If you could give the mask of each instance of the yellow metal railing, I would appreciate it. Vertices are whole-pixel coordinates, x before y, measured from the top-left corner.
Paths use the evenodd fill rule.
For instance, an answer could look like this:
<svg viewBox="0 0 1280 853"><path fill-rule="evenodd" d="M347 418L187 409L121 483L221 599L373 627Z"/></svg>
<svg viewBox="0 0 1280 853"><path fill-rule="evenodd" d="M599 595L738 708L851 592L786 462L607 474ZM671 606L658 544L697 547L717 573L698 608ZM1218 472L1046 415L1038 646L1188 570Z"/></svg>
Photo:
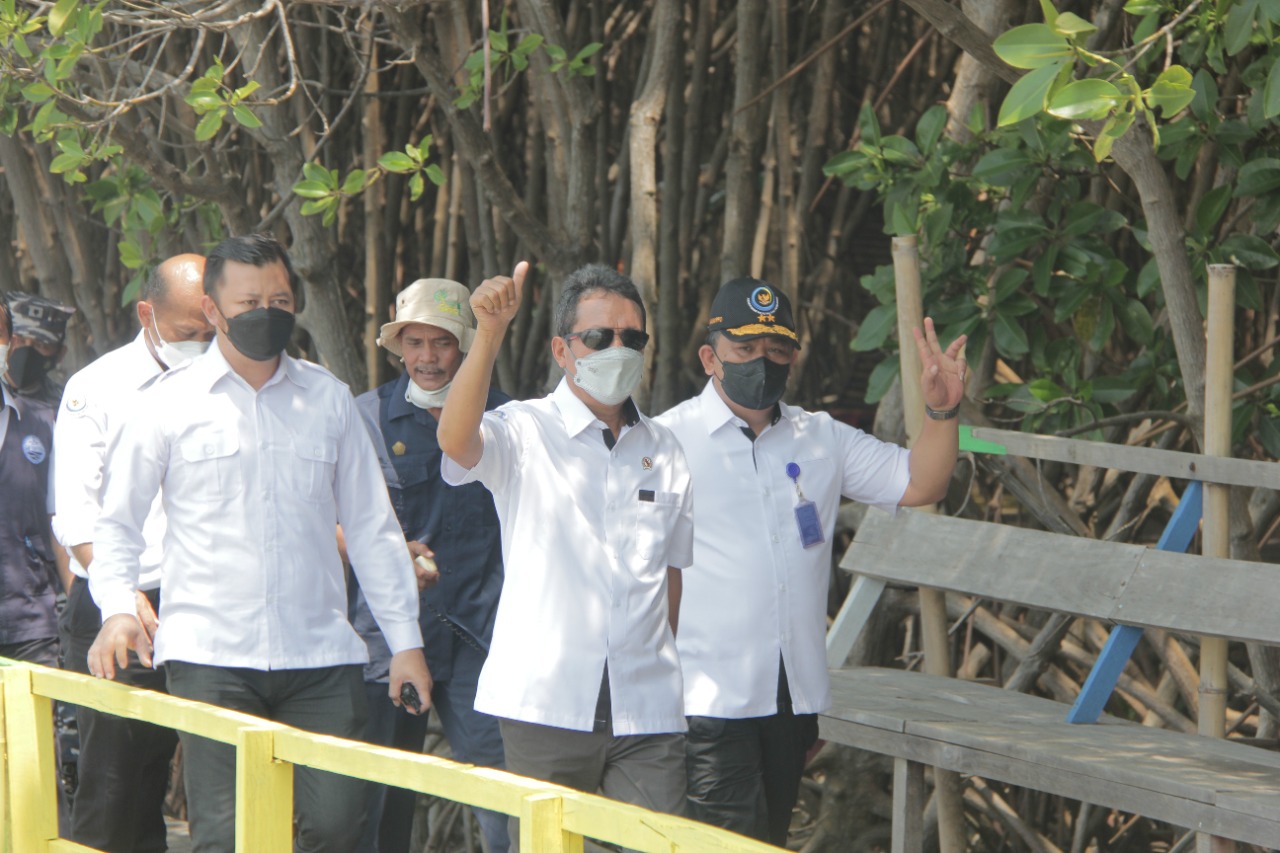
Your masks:
<svg viewBox="0 0 1280 853"><path fill-rule="evenodd" d="M0 701L0 842L15 853L92 853L91 849L58 837L56 794L57 777L52 726L52 699L153 723L231 744L237 748L236 850L242 853L276 853L292 849L293 766L300 765L399 787L519 817L521 850L539 853L581 853L584 836L651 853L682 851L735 851L761 853L777 849L718 828L496 770L306 732L238 712L45 667L0 660L3 686Z"/></svg>

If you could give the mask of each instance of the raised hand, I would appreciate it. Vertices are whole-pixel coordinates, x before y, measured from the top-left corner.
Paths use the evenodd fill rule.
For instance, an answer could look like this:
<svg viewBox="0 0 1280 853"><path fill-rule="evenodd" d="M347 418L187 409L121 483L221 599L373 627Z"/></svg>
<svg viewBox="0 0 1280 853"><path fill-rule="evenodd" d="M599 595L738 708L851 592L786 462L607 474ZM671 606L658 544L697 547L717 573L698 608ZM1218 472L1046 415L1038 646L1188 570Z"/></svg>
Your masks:
<svg viewBox="0 0 1280 853"><path fill-rule="evenodd" d="M923 397L927 406L938 411L950 410L959 405L964 395L964 384L967 368L965 358L960 354L968 336L960 335L944 352L940 346L932 319L924 318L924 332L917 328L912 330L922 365L921 385Z"/></svg>
<svg viewBox="0 0 1280 853"><path fill-rule="evenodd" d="M477 331L485 331L502 334L517 312L522 298L523 285L529 266L528 261L522 261L515 266L512 276L497 276L485 280L471 295L470 302L477 324Z"/></svg>

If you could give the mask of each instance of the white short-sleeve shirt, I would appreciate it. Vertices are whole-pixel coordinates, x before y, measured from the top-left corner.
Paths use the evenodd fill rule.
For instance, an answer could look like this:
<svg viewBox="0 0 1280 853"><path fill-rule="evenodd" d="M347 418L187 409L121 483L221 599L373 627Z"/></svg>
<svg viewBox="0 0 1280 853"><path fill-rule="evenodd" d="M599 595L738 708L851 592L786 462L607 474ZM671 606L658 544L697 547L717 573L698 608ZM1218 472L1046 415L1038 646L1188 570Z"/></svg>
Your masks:
<svg viewBox="0 0 1280 853"><path fill-rule="evenodd" d="M563 382L547 398L510 403L483 415L483 457L470 472L446 457L441 465L445 480L454 485L478 479L492 491L501 526L505 578L489 654L479 680L475 709L495 716L579 731L591 731L603 672L607 660L614 734L627 736L685 730L680 665L668 620L666 568L687 568L693 557L693 512L689 470L678 443L668 430L641 416L636 424L624 429L611 450L603 441L603 425Z"/></svg>
<svg viewBox="0 0 1280 853"><path fill-rule="evenodd" d="M147 346L142 331L133 341L107 353L70 377L66 384L54 430L54 443L59 457L54 467L55 499L54 534L68 550L74 546L93 542L94 526L101 511L104 465L109 438L137 407L138 392L163 372ZM142 529L146 547L140 557L139 589L150 590L160 585L160 557L165 525L163 508L157 495ZM71 554L70 568L79 577L88 577L86 570Z"/></svg>
<svg viewBox="0 0 1280 853"><path fill-rule="evenodd" d="M785 665L793 706L796 713L818 713L830 706L830 693L825 652L826 608L835 522L842 496L889 509L895 508L909 483L908 450L884 442L822 414L782 404L779 418L753 441L742 432L746 422L734 416L710 381L703 392L655 419L676 434L689 461L698 498L693 571L685 573L678 645L683 670L686 712L691 716L745 718L775 714L780 656ZM805 499L815 502L825 538L822 544L804 549L795 516L796 486L785 470L793 461L800 467L799 484Z"/></svg>

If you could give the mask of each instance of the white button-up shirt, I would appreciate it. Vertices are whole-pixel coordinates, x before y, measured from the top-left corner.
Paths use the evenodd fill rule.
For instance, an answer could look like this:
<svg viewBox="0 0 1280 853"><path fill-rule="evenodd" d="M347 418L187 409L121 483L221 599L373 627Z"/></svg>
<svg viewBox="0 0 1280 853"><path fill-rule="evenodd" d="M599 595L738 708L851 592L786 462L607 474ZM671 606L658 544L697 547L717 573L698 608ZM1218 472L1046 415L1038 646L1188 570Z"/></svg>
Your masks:
<svg viewBox="0 0 1280 853"><path fill-rule="evenodd" d="M741 430L747 423L734 416L710 381L702 394L671 409L656 419L676 434L690 463L699 504L695 533L694 570L685 574L678 644L684 678L686 712L691 716L746 718L776 714L780 655L785 666L795 713L818 713L830 707L830 693L825 652L826 609L835 521L842 496L893 510L909 483L908 450L878 440L823 413L811 413L783 403L778 420L752 441ZM803 548L794 510L799 497L785 467L794 461L800 467L799 486L805 498L815 503L826 542Z"/></svg>
<svg viewBox="0 0 1280 853"><path fill-rule="evenodd" d="M265 670L313 668L367 662L366 646L348 622L346 584L336 544L336 524L341 522L355 573L393 653L421 646L416 583L404 537L394 515L373 446L347 387L322 367L285 356L271 379L257 392L231 369L215 342L206 354L167 372L138 396L138 409L108 450L103 510L94 532L95 557L89 587L104 616L133 612L140 556L146 545L141 529L158 490L167 519L162 561L163 592L155 651L157 663L168 660Z"/></svg>
<svg viewBox="0 0 1280 853"><path fill-rule="evenodd" d="M101 510L104 460L111 435L135 409L139 391L164 372L147 347L143 331L133 341L106 354L73 375L66 384L54 430L54 442L59 457L53 471L56 498L53 525L54 535L67 549L93 541L94 528ZM163 509L157 496L144 523L143 532L146 547L140 556L139 589L149 590L159 587L161 546L165 526ZM75 574L87 578L87 570L71 554L70 567Z"/></svg>
<svg viewBox="0 0 1280 853"><path fill-rule="evenodd" d="M692 560L693 514L689 471L682 451L670 432L645 418L622 431L611 451L602 440L605 427L562 381L550 396L533 401L509 403L483 415L483 458L468 472L446 457L441 472L452 485L479 479L493 494L501 528L505 575L490 651L479 680L475 709L495 716L579 731L591 731L604 668L607 660L614 735L685 731L680 666L668 620L666 567L685 568Z"/></svg>

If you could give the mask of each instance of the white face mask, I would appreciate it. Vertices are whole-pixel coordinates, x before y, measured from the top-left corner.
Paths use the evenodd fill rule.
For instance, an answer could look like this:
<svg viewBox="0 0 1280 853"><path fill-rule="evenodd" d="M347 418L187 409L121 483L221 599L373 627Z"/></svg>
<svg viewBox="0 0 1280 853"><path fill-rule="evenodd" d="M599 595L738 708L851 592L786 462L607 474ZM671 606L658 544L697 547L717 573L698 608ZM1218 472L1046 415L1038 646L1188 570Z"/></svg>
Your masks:
<svg viewBox="0 0 1280 853"><path fill-rule="evenodd" d="M575 359L575 383L600 403L612 406L624 402L639 384L644 366L644 355L639 351L621 346L614 346Z"/></svg>
<svg viewBox="0 0 1280 853"><path fill-rule="evenodd" d="M0 376L3 376L7 370L7 359L10 348L10 344L0 345Z"/></svg>
<svg viewBox="0 0 1280 853"><path fill-rule="evenodd" d="M441 408L444 404L451 382L447 383L437 390L431 391L421 388L411 377L407 384L405 398L407 402L421 409Z"/></svg>
<svg viewBox="0 0 1280 853"><path fill-rule="evenodd" d="M155 335L154 345L157 357L169 368L175 367L193 358L203 354L209 347L209 342L193 341L181 341L170 343L165 341L159 333L155 318L154 312L152 318Z"/></svg>

